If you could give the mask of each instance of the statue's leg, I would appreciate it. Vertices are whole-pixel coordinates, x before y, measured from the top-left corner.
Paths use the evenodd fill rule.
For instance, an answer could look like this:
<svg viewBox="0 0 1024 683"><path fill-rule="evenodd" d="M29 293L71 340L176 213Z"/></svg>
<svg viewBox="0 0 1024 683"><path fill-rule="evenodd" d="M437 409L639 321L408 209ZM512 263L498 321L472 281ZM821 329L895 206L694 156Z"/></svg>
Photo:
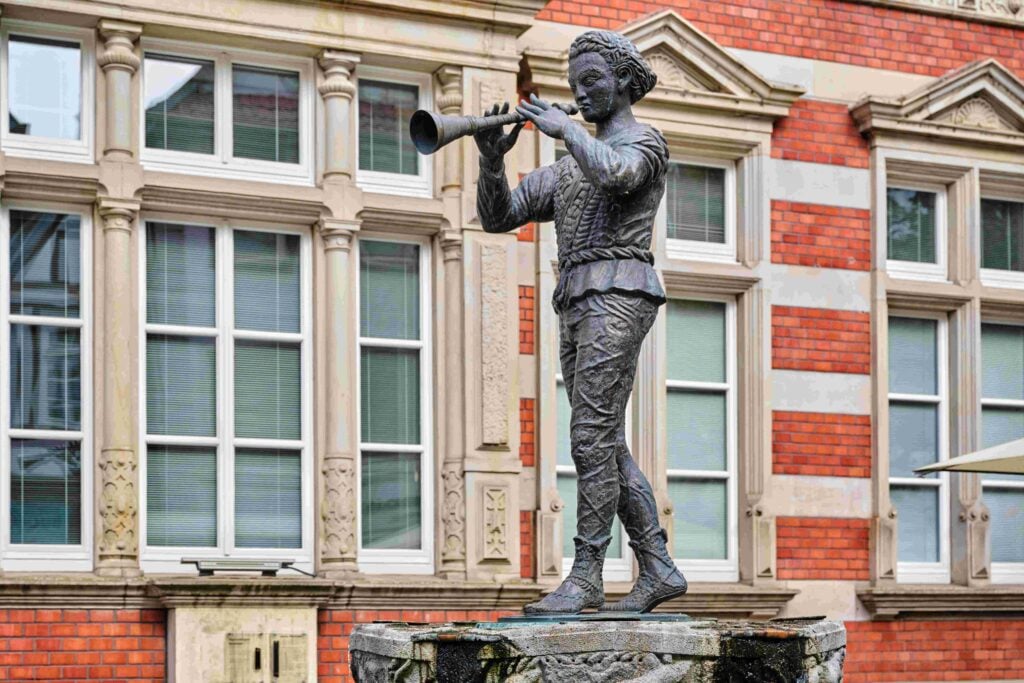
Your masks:
<svg viewBox="0 0 1024 683"><path fill-rule="evenodd" d="M576 551L572 570L561 586L542 600L526 607L527 612L577 612L588 607L600 607L603 603L602 566L617 508L620 487L617 458L625 444L624 423L625 406L632 388L631 366L635 369L635 356L646 330L639 331L626 310L631 302L618 295L597 294L576 302L561 316L561 358L564 378L572 407L570 430L572 455L577 471L577 535L574 540Z"/></svg>

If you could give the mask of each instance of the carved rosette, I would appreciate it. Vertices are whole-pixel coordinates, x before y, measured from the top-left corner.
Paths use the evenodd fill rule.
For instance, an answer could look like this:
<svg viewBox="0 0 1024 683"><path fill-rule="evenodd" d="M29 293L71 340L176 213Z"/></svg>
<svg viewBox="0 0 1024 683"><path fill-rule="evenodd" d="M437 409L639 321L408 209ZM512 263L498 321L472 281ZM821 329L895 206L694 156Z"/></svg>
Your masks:
<svg viewBox="0 0 1024 683"><path fill-rule="evenodd" d="M485 487L483 491L484 517L484 559L505 560L509 558L508 547L508 525L507 521L508 499L508 490L503 487Z"/></svg>
<svg viewBox="0 0 1024 683"><path fill-rule="evenodd" d="M456 460L444 463L442 475L443 489L443 505L442 514L443 518L444 540L442 551L442 561L447 562L462 561L466 558L465 498L464 476L462 470L462 464Z"/></svg>
<svg viewBox="0 0 1024 683"><path fill-rule="evenodd" d="M354 457L343 455L330 455L325 458L321 472L324 483L324 494L321 512L321 517L323 524L323 549L325 561L338 560L355 562L357 555L356 530L357 526L356 495L356 463Z"/></svg>
<svg viewBox="0 0 1024 683"><path fill-rule="evenodd" d="M99 469L101 474L100 511L102 527L98 552L101 560L106 556L117 558L136 555L138 550L136 531L137 507L136 475L137 461L133 451L122 449L103 449L100 455Z"/></svg>

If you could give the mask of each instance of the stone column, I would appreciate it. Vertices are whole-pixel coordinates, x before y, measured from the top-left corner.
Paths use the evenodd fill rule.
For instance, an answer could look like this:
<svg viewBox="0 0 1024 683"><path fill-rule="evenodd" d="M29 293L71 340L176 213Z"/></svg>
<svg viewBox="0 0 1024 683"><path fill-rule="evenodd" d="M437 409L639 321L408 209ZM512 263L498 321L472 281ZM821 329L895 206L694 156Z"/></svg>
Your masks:
<svg viewBox="0 0 1024 683"><path fill-rule="evenodd" d="M98 56L98 63L104 72L106 89L106 117L104 157L112 159L130 159L133 155L134 144L131 87L132 77L141 65L141 61L134 51L134 43L141 34L141 26L114 20L104 19L99 22L99 33L105 41L103 52Z"/></svg>
<svg viewBox="0 0 1024 683"><path fill-rule="evenodd" d="M321 468L320 515L321 526L318 574L334 578L348 577L358 571L357 558L357 436L353 395L358 379L355 375L355 337L351 279L351 249L357 225L332 219L322 219L319 227L324 247L324 290L326 299L324 322L324 368L326 440Z"/></svg>
<svg viewBox="0 0 1024 683"><path fill-rule="evenodd" d="M441 114L454 116L462 113L463 100L462 85L462 68L455 66L447 65L436 71L436 76L441 85L440 91L436 99L436 107ZM448 144L443 152L442 196L460 193L462 189L462 139Z"/></svg>
<svg viewBox="0 0 1024 683"><path fill-rule="evenodd" d="M325 124L325 143L324 180L337 176L344 180L351 180L353 176L353 155L351 151L356 147L352 144L351 113L352 105L357 89L353 81L352 74L360 60L357 54L324 49L317 58L324 72L325 79L317 88L324 102Z"/></svg>
<svg viewBox="0 0 1024 683"><path fill-rule="evenodd" d="M453 579L466 579L466 506L464 466L465 452L463 309L463 245L461 235L454 231L441 237L444 265L445 350L444 354L445 408L445 447L441 472L442 484L441 525L442 529L440 575Z"/></svg>
<svg viewBox="0 0 1024 683"><path fill-rule="evenodd" d="M140 574L138 552L138 503L136 434L133 401L134 391L132 353L135 329L132 272L132 228L139 209L139 203L125 200L101 199L98 206L103 228L103 342L102 349L103 411L101 451L98 463L99 520L96 574L108 576L135 576Z"/></svg>

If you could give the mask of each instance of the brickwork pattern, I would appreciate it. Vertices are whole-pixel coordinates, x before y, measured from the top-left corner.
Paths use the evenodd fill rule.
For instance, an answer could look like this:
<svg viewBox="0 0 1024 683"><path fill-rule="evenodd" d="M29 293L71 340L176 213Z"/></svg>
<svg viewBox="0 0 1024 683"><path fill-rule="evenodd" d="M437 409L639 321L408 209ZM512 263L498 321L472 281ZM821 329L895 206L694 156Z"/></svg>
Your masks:
<svg viewBox="0 0 1024 683"><path fill-rule="evenodd" d="M527 398L520 398L520 458L524 467L535 467L536 460L535 440L536 436L535 409L535 399Z"/></svg>
<svg viewBox="0 0 1024 683"><path fill-rule="evenodd" d="M871 223L869 210L773 200L771 204L771 259L773 263L804 266L869 271L871 264Z"/></svg>
<svg viewBox="0 0 1024 683"><path fill-rule="evenodd" d="M348 648L350 635L357 625L382 621L401 621L419 623L441 623L459 621L492 621L516 612L506 611L422 610L321 610L318 614L318 683L355 683L350 673Z"/></svg>
<svg viewBox="0 0 1024 683"><path fill-rule="evenodd" d="M736 48L934 76L939 76L968 62L994 57L1024 78L1024 51L1020 50L1020 29L968 21L907 10L831 0L790 0L784 3L765 0L724 0L711 4L693 0L553 0L537 15L537 19L597 28L616 28L643 16L666 9L674 9L723 47Z"/></svg>
<svg viewBox="0 0 1024 683"><path fill-rule="evenodd" d="M533 511L524 510L520 512L520 554L521 578L530 579L534 578L534 562L535 538L533 521L534 515Z"/></svg>
<svg viewBox="0 0 1024 683"><path fill-rule="evenodd" d="M861 136L846 104L800 99L793 104L787 117L778 120L775 125L772 138L772 157L782 159L814 163L838 165L859 168L869 168L869 144Z"/></svg>
<svg viewBox="0 0 1024 683"><path fill-rule="evenodd" d="M519 301L519 353L529 355L534 354L535 344L535 325L536 315L535 286L520 285L518 289Z"/></svg>
<svg viewBox="0 0 1024 683"><path fill-rule="evenodd" d="M162 610L44 609L0 609L0 680L46 681L50 683L69 683L86 680L113 681L120 683L163 683L166 679L166 612Z"/></svg>
<svg viewBox="0 0 1024 683"><path fill-rule="evenodd" d="M870 374L870 320L869 313L828 309L772 306L772 367L778 369L860 374Z"/></svg>
<svg viewBox="0 0 1024 683"><path fill-rule="evenodd" d="M773 473L779 474L870 478L871 474L871 415L859 415L780 411L773 411Z"/></svg>
<svg viewBox="0 0 1024 683"><path fill-rule="evenodd" d="M900 681L955 681L1024 679L1024 620L961 620L952 621L846 622L848 647L844 673L845 683L882 683Z"/></svg>
<svg viewBox="0 0 1024 683"><path fill-rule="evenodd" d="M777 531L777 567L779 580L870 580L869 558L869 520L848 518L818 518L778 517L776 521Z"/></svg>

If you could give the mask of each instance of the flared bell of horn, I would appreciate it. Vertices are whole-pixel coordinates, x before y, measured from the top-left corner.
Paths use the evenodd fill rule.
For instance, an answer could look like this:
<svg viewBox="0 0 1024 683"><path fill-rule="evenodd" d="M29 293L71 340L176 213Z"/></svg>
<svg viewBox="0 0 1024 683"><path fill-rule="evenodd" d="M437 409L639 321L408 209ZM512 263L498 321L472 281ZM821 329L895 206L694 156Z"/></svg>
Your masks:
<svg viewBox="0 0 1024 683"><path fill-rule="evenodd" d="M483 117L479 116L449 116L423 110L414 112L410 120L410 136L417 150L424 155L432 154L451 142L466 135L470 135L480 130L521 122L524 118L515 112L494 116Z"/></svg>

